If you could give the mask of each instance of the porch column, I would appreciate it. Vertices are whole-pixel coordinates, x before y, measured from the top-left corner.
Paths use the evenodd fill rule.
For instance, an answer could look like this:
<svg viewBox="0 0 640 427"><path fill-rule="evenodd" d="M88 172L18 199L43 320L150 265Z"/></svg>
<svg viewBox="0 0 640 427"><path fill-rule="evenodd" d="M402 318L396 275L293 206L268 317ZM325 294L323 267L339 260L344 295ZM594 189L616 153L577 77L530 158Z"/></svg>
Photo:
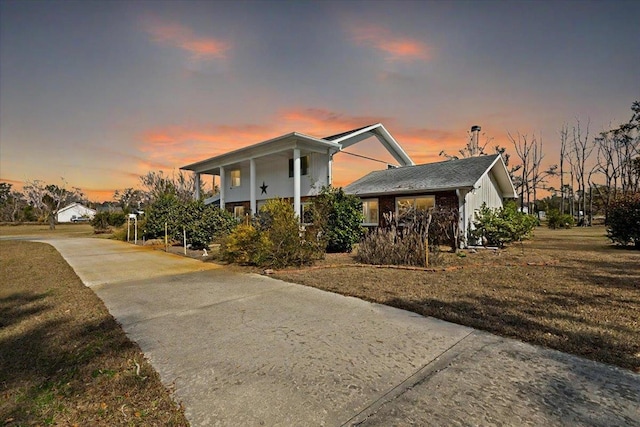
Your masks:
<svg viewBox="0 0 640 427"><path fill-rule="evenodd" d="M252 216L256 214L256 170L255 159L251 158L250 161L250 208Z"/></svg>
<svg viewBox="0 0 640 427"><path fill-rule="evenodd" d="M300 151L297 147L293 151L293 160L294 194L294 211L300 221L301 215L301 206L300 171Z"/></svg>
<svg viewBox="0 0 640 427"><path fill-rule="evenodd" d="M226 188L225 170L222 166L218 169L220 169L220 200L219 198L220 204L220 208L224 210L225 208L225 192Z"/></svg>
<svg viewBox="0 0 640 427"><path fill-rule="evenodd" d="M333 158L333 154L329 153L329 158L327 166L328 166L327 177L327 185L330 186L332 185L332 168Z"/></svg>
<svg viewBox="0 0 640 427"><path fill-rule="evenodd" d="M199 200L201 195L200 193L201 179L200 173L195 173L195 179L194 183L195 187L194 196L195 200Z"/></svg>

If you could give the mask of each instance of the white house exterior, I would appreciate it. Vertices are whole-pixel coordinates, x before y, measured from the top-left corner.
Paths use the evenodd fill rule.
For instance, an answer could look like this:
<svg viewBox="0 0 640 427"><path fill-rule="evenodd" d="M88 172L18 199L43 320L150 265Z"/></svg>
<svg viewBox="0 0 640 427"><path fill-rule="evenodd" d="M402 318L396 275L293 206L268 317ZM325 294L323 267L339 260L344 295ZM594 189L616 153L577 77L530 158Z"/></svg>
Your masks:
<svg viewBox="0 0 640 427"><path fill-rule="evenodd" d="M295 132L284 135L182 167L181 169L193 171L196 175L196 189L200 187L201 175L213 175L219 177L220 195L207 201L219 203L221 208L232 211L237 215L256 212L264 201L275 197L292 198L296 214L301 217L303 199L317 195L321 187L332 184L332 164L333 156L345 148L371 137L376 137L395 159L402 165L414 165L413 161L387 131L382 124L378 123L324 138L319 138Z"/></svg>
<svg viewBox="0 0 640 427"><path fill-rule="evenodd" d="M437 206L446 206L458 209L459 227L462 245L466 245L466 240L476 213L484 203L490 208L502 207L505 199L515 199L517 195L507 169L499 154L478 156L462 159L449 160L433 163L372 172L345 187L344 191L348 194L358 195L363 202L363 212L365 216L365 226L378 226L383 221L383 213L388 212L398 213L405 206L413 206L419 209Z"/></svg>
<svg viewBox="0 0 640 427"><path fill-rule="evenodd" d="M79 203L73 203L66 206L58 211L57 216L57 222L61 223L72 222L73 218L87 217L92 219L95 215L96 211L83 205Z"/></svg>

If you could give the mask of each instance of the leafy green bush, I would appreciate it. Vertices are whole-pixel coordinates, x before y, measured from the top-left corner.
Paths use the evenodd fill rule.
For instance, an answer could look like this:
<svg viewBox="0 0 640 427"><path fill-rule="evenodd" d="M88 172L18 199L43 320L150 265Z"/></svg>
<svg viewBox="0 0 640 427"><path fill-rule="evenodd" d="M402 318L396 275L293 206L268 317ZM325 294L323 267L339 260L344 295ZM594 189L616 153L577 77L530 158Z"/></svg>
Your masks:
<svg viewBox="0 0 640 427"><path fill-rule="evenodd" d="M193 249L200 249L207 248L212 241L226 235L237 226L237 222L230 213L212 205L206 205L201 201L194 201L181 205L179 211L180 222L184 228L186 232L187 241ZM179 239L183 232L178 224L177 229L173 230L173 236Z"/></svg>
<svg viewBox="0 0 640 427"><path fill-rule="evenodd" d="M126 221L126 217L124 213L120 212L112 212L105 211L101 212L98 212L91 221L91 225L92 225L95 231L103 231L110 230L111 227L119 227L123 225Z"/></svg>
<svg viewBox="0 0 640 427"><path fill-rule="evenodd" d="M475 214L475 219L473 222L475 229L470 232L472 236L485 244L494 245L501 247L509 243L529 238L534 228L538 222L537 218L532 215L528 215L518 210L515 203L511 202L505 204L502 208L493 209L489 208L483 203L480 211Z"/></svg>
<svg viewBox="0 0 640 427"><path fill-rule="evenodd" d="M574 226L574 219L571 215L567 214L562 214L556 209L550 209L546 214L547 224L550 229L557 229L562 228L569 229Z"/></svg>
<svg viewBox="0 0 640 427"><path fill-rule="evenodd" d="M351 252L354 244L360 240L364 231L362 225L363 220L362 207L362 203L358 197L344 193L343 188L323 187L319 195L315 198L313 203L314 215L314 223L321 233L322 238L326 241L326 250L329 252Z"/></svg>
<svg viewBox="0 0 640 427"><path fill-rule="evenodd" d="M229 233L237 224L235 220L231 214L212 205L204 205L203 201L197 201L181 202L174 194L168 194L160 197L152 203L146 211L146 217L139 227L143 228L145 237L149 239L158 238L164 238L166 223L168 236L173 240L182 241L184 232L186 232L187 242L195 249L206 248L212 241Z"/></svg>
<svg viewBox="0 0 640 427"><path fill-rule="evenodd" d="M634 244L636 249L640 249L640 193L632 193L619 198L614 201L609 209L607 221L607 234L614 244L625 246L629 244Z"/></svg>
<svg viewBox="0 0 640 427"><path fill-rule="evenodd" d="M223 258L227 261L260 266L280 268L292 265L305 265L322 256L322 245L314 238L314 234L310 229L300 228L299 222L290 203L283 199L271 199L260 210L252 224L239 226L224 239L221 250Z"/></svg>

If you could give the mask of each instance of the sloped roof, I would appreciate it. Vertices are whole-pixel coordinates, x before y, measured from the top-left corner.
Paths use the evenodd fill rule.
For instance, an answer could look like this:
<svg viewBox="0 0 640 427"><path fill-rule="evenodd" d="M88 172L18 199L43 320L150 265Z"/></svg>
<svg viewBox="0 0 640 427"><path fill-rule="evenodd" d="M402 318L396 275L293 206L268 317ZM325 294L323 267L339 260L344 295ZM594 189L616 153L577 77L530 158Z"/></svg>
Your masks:
<svg viewBox="0 0 640 427"><path fill-rule="evenodd" d="M96 210L89 208L80 203L74 202L58 210L58 214L75 207L79 207L86 210L91 211L96 214Z"/></svg>
<svg viewBox="0 0 640 427"><path fill-rule="evenodd" d="M330 141L334 141L335 140L359 131L370 127L375 126L375 124L370 124L372 125L367 125L359 128L350 130L348 131L333 135L322 138L322 139Z"/></svg>
<svg viewBox="0 0 640 427"><path fill-rule="evenodd" d="M397 193L407 193L419 191L441 191L459 189L471 189L483 175L496 165L501 165L496 170L497 179L507 197L512 197L515 193L507 171L499 155L480 156L456 160L450 160L434 163L396 168L372 172L345 187L344 191L349 194L360 195L390 194Z"/></svg>

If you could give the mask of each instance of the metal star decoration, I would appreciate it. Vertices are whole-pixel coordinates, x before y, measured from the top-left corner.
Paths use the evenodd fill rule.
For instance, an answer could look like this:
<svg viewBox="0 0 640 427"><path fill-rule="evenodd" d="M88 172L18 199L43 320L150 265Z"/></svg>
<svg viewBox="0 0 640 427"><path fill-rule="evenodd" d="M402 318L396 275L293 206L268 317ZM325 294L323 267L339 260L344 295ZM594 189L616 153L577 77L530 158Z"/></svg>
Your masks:
<svg viewBox="0 0 640 427"><path fill-rule="evenodd" d="M268 185L266 185L264 181L263 182L262 186L260 186L261 192L261 194L267 194L267 191Z"/></svg>

